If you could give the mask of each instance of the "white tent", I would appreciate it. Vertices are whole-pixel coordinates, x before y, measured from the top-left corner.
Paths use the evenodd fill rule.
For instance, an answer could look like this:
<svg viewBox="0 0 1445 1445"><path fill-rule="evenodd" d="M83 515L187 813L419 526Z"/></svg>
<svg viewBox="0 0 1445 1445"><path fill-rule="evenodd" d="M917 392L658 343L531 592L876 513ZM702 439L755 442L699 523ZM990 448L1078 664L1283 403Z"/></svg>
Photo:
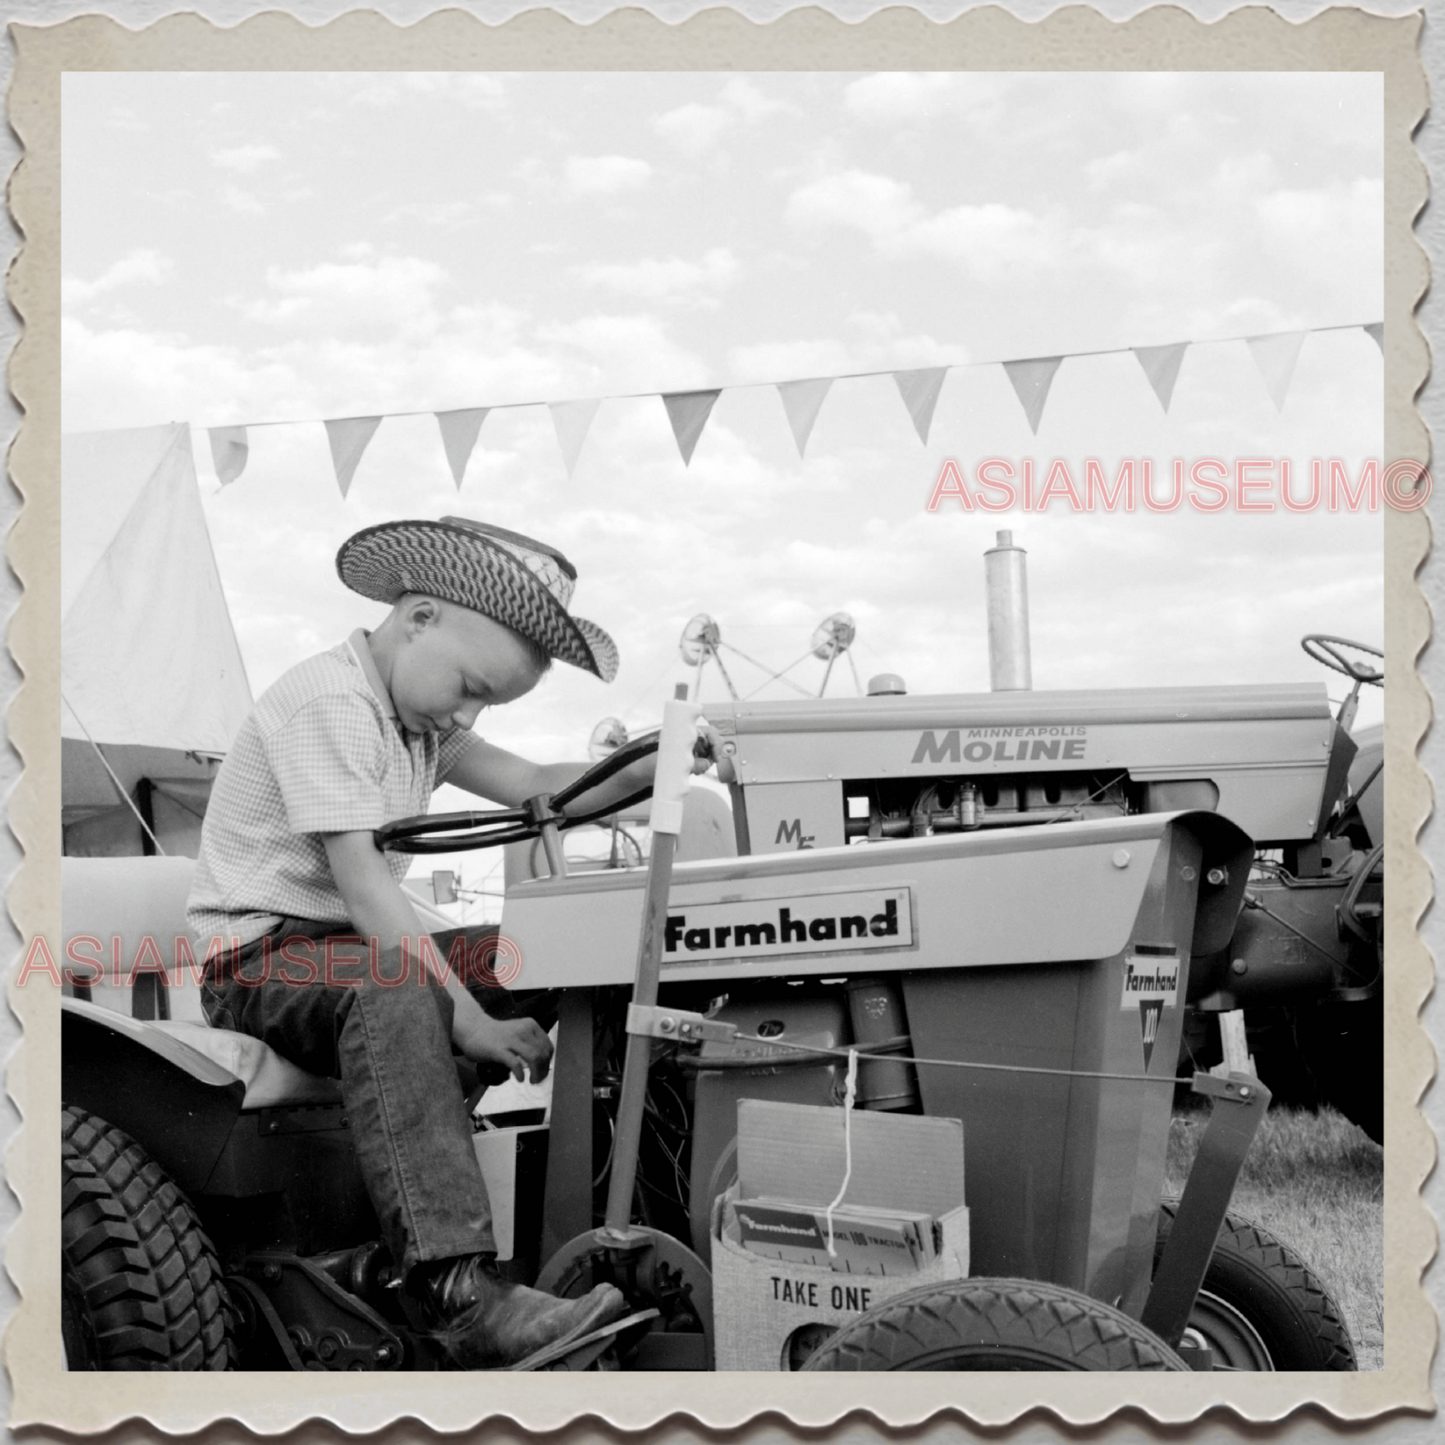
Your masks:
<svg viewBox="0 0 1445 1445"><path fill-rule="evenodd" d="M150 846L122 789L147 817L166 852L193 853L211 779L252 701L200 504L188 426L177 424L142 429L74 434L62 437L61 620L62 795L67 853L149 852Z"/></svg>

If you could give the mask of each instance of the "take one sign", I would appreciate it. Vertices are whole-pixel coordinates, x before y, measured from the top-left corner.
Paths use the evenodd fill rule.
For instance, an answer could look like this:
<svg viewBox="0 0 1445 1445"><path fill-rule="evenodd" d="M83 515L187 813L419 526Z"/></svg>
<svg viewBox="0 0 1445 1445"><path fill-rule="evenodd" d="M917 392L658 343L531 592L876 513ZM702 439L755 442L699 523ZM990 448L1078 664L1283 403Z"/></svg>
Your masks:
<svg viewBox="0 0 1445 1445"><path fill-rule="evenodd" d="M720 958L744 958L823 953L864 952L910 946L913 942L911 895L907 887L748 900L670 907L665 926L663 964L701 963Z"/></svg>

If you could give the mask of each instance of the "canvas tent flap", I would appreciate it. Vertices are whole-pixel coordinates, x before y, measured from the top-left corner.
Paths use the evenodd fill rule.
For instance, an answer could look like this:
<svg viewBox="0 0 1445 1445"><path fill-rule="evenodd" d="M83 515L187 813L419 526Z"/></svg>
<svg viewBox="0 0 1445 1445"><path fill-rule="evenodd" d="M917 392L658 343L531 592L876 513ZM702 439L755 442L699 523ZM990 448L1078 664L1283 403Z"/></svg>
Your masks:
<svg viewBox="0 0 1445 1445"><path fill-rule="evenodd" d="M198 492L188 426L175 425L124 431L75 434L62 437L62 736L110 744L217 753L226 753L253 700L224 597Z"/></svg>

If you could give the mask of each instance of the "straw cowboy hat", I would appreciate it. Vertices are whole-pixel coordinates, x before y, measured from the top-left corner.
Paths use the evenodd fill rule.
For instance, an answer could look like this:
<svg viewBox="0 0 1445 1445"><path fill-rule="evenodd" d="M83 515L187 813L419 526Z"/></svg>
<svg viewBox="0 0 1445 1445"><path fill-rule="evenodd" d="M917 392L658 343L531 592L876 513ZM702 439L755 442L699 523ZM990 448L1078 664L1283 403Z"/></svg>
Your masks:
<svg viewBox="0 0 1445 1445"><path fill-rule="evenodd" d="M345 541L337 555L337 572L347 587L373 600L392 603L406 593L423 593L475 610L523 635L551 655L611 682L618 671L618 651L611 637L594 623L568 613L577 571L560 552L522 534L469 519L451 516L435 520L401 520L364 529Z"/></svg>

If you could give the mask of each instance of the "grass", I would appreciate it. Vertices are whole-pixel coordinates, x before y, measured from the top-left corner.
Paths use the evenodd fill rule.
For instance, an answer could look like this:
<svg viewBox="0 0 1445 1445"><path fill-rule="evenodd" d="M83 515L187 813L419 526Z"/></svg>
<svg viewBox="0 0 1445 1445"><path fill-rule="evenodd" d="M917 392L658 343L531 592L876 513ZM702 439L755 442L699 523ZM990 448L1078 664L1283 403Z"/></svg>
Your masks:
<svg viewBox="0 0 1445 1445"><path fill-rule="evenodd" d="M1384 1348L1383 1257L1383 1150L1354 1125L1329 1108L1316 1113L1288 1109L1269 1110L1245 1160L1229 1211L1264 1227L1299 1254L1330 1291L1344 1314L1361 1370L1382 1369ZM1179 1195L1208 1119L1207 1110L1180 1112L1172 1121L1166 1167L1166 1190Z"/></svg>

